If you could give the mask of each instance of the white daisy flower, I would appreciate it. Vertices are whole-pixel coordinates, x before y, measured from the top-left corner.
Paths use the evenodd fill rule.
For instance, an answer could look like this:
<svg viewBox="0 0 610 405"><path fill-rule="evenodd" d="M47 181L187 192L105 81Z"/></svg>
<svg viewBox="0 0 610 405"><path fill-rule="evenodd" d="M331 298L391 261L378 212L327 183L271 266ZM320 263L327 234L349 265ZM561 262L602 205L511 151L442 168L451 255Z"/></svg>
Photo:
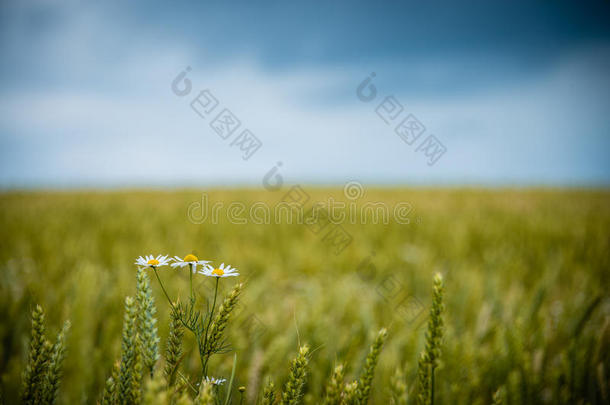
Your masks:
<svg viewBox="0 0 610 405"><path fill-rule="evenodd" d="M223 262L218 268L214 268L209 265L204 266L202 270L198 272L207 276L216 277L223 277L238 276L239 274L236 268L233 268L229 265L225 265Z"/></svg>
<svg viewBox="0 0 610 405"><path fill-rule="evenodd" d="M145 267L149 267L156 268L162 266L168 265L171 259L169 259L167 255L158 255L156 258L152 255L148 255L144 257L141 256L137 258L134 264Z"/></svg>
<svg viewBox="0 0 610 405"><path fill-rule="evenodd" d="M192 270L194 274L198 265L205 266L209 261L202 260L198 260L196 256L192 254L188 254L182 259L177 256L175 256L172 260L175 262L170 264L173 267L183 267L187 266L192 265Z"/></svg>
<svg viewBox="0 0 610 405"><path fill-rule="evenodd" d="M222 378L218 378L210 377L206 376L205 378L206 382L210 383L214 385L222 385L225 381L226 383L226 379Z"/></svg>

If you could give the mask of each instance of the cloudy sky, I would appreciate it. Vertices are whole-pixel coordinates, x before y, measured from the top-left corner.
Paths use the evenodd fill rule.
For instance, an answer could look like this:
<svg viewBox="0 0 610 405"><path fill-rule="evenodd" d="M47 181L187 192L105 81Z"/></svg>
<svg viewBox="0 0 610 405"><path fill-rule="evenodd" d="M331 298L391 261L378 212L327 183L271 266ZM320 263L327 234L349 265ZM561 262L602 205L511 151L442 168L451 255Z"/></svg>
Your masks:
<svg viewBox="0 0 610 405"><path fill-rule="evenodd" d="M285 181L337 185L355 179L367 184L610 185L610 2L561 2L421 2L163 2L64 2L47 0L0 2L0 187L66 187L256 185L278 161ZM426 129L410 146L394 132L395 127L411 113ZM226 107L242 123L224 140L210 125ZM236 141L247 128L263 145L246 161ZM209 115L199 116L190 105L206 89L219 103ZM423 146L432 134L446 151L432 166ZM189 66L190 93L179 97L172 89L172 81ZM357 97L357 87L372 73L376 97L369 102ZM391 107L383 101L390 96L401 105L380 118Z"/></svg>

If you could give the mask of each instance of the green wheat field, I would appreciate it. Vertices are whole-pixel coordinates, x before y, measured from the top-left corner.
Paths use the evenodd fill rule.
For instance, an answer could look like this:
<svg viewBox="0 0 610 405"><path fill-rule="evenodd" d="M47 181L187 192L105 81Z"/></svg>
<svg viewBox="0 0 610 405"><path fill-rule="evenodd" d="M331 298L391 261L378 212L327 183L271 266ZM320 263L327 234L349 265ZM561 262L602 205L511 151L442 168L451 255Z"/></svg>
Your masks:
<svg viewBox="0 0 610 405"><path fill-rule="evenodd" d="M238 282L244 285L224 331L224 349L210 358L208 375L228 380L221 386L201 385L203 394L196 394L203 374L195 338L186 330L173 374L175 396L159 402L166 385L166 349L172 316L168 302L153 272L146 270L156 309L160 356L153 367L153 379L145 367L139 386L143 403L187 403L197 396L199 403L270 403L269 384L274 383L276 403L355 403L390 404L436 403L441 404L610 404L610 190L367 189L363 201L408 202L412 207L409 224L351 223L341 224L353 241L338 253L323 235L304 224L232 224L222 215L217 223L193 223L187 214L190 205L202 199L202 191L3 192L0 198L0 366L2 401L10 405L21 402L32 342L32 314L39 304L44 311L45 337L53 344L67 319L71 324L65 335L65 356L55 401L60 404L96 403L101 400L116 363L124 357L125 296L136 296L137 257L151 254L183 257L188 254L238 268L240 277L219 278L219 305ZM287 190L205 190L210 202L277 203ZM189 269L164 266L157 271L172 300L189 301ZM215 279L195 273L192 283L198 306L203 312L214 294ZM313 201L347 201L342 189L308 189ZM421 374L427 363L435 376ZM129 403L136 400L110 400L103 403ZM433 384L433 398L423 392ZM435 359L422 360L422 353Z"/></svg>

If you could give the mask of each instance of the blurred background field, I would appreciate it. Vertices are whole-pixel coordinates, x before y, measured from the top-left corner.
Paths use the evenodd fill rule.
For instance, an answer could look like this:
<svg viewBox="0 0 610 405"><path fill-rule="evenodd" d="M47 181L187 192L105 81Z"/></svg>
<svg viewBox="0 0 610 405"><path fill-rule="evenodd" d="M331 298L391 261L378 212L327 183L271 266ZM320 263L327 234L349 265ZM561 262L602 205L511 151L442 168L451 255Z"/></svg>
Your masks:
<svg viewBox="0 0 610 405"><path fill-rule="evenodd" d="M369 344L379 327L389 327L389 342L382 353L372 393L372 403L387 403L390 380L397 368L404 371L409 388L415 387L418 355L422 348L434 271L445 274L446 334L437 382L438 403L490 403L493 391L505 385L509 403L609 403L610 300L608 295L610 259L610 192L606 190L455 189L369 189L360 201L407 202L413 206L409 224L342 224L354 240L338 255L304 224L231 224L221 215L219 223L194 224L187 216L188 207L202 198L202 191L3 192L0 197L0 369L6 403L15 403L26 358L30 312L36 302L46 308L49 331L56 333L65 319L72 321L60 403L92 403L97 400L114 361L119 357L124 297L135 292L135 257L147 254L196 255L200 258L237 266L246 285L241 307L228 332L238 360L236 385L246 385L249 401L269 376L281 384L300 340L314 348L305 402L315 405L335 362L346 362L349 377L357 377ZM210 202L278 203L286 191L235 190L205 190ZM187 298L188 272L165 267L159 272L173 297ZM159 286L153 278L162 345L167 334L168 308ZM345 200L342 189L307 189L313 201ZM229 378L232 355L219 356L211 367L214 375ZM188 338L184 347L191 352L182 366L196 375L198 359ZM197 293L208 297L210 285L201 277L196 281ZM222 291L230 290L235 279L221 279Z"/></svg>

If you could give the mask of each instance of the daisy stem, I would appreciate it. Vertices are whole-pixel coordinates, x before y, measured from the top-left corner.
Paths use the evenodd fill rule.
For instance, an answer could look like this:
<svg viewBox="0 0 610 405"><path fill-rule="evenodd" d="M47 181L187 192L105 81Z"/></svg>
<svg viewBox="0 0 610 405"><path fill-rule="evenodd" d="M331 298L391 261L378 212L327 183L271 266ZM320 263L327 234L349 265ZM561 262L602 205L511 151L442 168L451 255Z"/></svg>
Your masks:
<svg viewBox="0 0 610 405"><path fill-rule="evenodd" d="M206 369L205 368L205 364L204 360L203 355L200 348L201 348L201 342L200 335L194 332L197 344L199 350L199 354L200 360L202 366L202 370ZM202 378L205 376L205 373L203 373Z"/></svg>
<svg viewBox="0 0 610 405"><path fill-rule="evenodd" d="M189 264L190 268L190 296L191 302L194 302L193 285L193 264Z"/></svg>
<svg viewBox="0 0 610 405"><path fill-rule="evenodd" d="M152 267L156 276L157 279L172 309L174 309L174 306L163 284L159 276L156 268L154 267Z"/></svg>
<svg viewBox="0 0 610 405"><path fill-rule="evenodd" d="M212 308L209 316L209 320L207 325L206 328L205 334L204 347L206 346L208 338L208 333L210 325L212 322L213 315L215 308L217 297L218 288L219 282L220 277L216 277L216 280L214 298ZM207 374L207 364L211 353L207 353L203 371L206 376Z"/></svg>
<svg viewBox="0 0 610 405"><path fill-rule="evenodd" d="M217 294L219 282L220 277L216 277L215 291L213 303L210 315L210 319L208 325L208 330L212 321L212 317L214 312L217 299ZM206 336L207 334L207 328L206 330Z"/></svg>

